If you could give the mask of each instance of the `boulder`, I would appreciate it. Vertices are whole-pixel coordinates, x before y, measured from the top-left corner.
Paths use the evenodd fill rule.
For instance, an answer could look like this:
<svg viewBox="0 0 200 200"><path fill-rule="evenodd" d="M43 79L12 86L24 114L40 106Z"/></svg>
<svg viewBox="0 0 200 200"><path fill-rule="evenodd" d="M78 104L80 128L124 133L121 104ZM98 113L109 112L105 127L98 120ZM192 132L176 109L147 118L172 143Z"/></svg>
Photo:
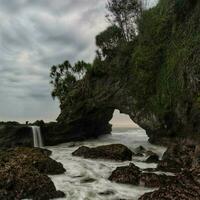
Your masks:
<svg viewBox="0 0 200 200"><path fill-rule="evenodd" d="M13 199L19 199L48 200L54 198L60 198L65 196L63 192L57 191L53 183L47 174L59 174L65 171L61 164L54 161L47 156L51 153L50 151L36 148L14 148L16 149L11 149L0 151L0 199L10 200Z"/></svg>
<svg viewBox="0 0 200 200"><path fill-rule="evenodd" d="M1 163L6 162L13 162L16 160L18 160L18 164L20 164L24 166L30 166L38 170L40 173L52 175L59 174L61 174L65 172L65 170L62 164L56 161L49 157L49 155L51 152L47 150L37 148L17 147L18 148L1 151L0 154L0 161Z"/></svg>
<svg viewBox="0 0 200 200"><path fill-rule="evenodd" d="M125 184L138 185L152 188L156 187L160 187L167 184L172 182L174 180L174 176L168 176L164 174L146 173L142 173L142 172L138 167L131 163L130 162L129 166L118 167L114 170L109 178L109 180L115 182Z"/></svg>
<svg viewBox="0 0 200 200"><path fill-rule="evenodd" d="M6 148L11 148L19 146L32 147L33 147L33 140L32 131L30 127L25 125L23 125L16 123L0 123L0 147L1 149Z"/></svg>
<svg viewBox="0 0 200 200"><path fill-rule="evenodd" d="M188 169L192 167L193 159L194 159L195 145L177 144L175 145L171 145L164 154L162 160L158 162L158 166L157 169L162 171L173 172L179 172L183 169L186 168Z"/></svg>
<svg viewBox="0 0 200 200"><path fill-rule="evenodd" d="M157 190L156 191L144 194L143 196L138 199L140 200L159 200L163 199L172 200L199 200L200 198L200 174L200 170L196 171L191 171L187 170L183 172L174 177L174 180L170 182L164 186L161 187Z"/></svg>
<svg viewBox="0 0 200 200"><path fill-rule="evenodd" d="M114 182L126 184L139 185L140 175L141 172L139 168L133 164L131 162L129 166L117 167L116 170L114 170L109 178L110 181L114 181Z"/></svg>
<svg viewBox="0 0 200 200"><path fill-rule="evenodd" d="M159 156L155 153L151 155L145 160L145 162L150 163L158 163L159 159Z"/></svg>
<svg viewBox="0 0 200 200"><path fill-rule="evenodd" d="M113 144L109 145L106 145L93 148L91 148L83 146L79 148L71 154L74 156L77 156L86 158L97 159L107 159L119 161L123 161L132 160L132 151L130 150L125 146L121 144Z"/></svg>
<svg viewBox="0 0 200 200"><path fill-rule="evenodd" d="M138 147L134 149L134 152L137 154L142 154L146 152L147 150L142 146L138 146Z"/></svg>
<svg viewBox="0 0 200 200"><path fill-rule="evenodd" d="M13 199L22 199L45 200L43 199L48 200L48 199L64 197L65 196L63 192L59 191L57 191L53 183L50 178L46 175L40 173L36 170L27 166L18 165L15 163L10 163L5 167L7 168L0 168L0 199L10 200Z"/></svg>
<svg viewBox="0 0 200 200"><path fill-rule="evenodd" d="M164 174L147 173L142 173L140 176L140 185L143 186L152 188L156 188L157 186L157 188L172 182L174 180L174 176L168 176Z"/></svg>
<svg viewBox="0 0 200 200"><path fill-rule="evenodd" d="M195 149L194 157L193 162L193 168L199 167L200 165L200 145L197 145Z"/></svg>

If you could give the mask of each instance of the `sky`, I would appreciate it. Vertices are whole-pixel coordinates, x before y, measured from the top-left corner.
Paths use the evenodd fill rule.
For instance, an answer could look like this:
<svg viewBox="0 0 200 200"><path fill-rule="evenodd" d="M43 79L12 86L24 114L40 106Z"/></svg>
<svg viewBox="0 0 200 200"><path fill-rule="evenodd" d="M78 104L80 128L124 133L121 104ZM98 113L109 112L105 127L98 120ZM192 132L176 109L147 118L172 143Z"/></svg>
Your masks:
<svg viewBox="0 0 200 200"><path fill-rule="evenodd" d="M59 103L51 98L51 89L49 74L51 66L61 63L66 60L73 62L80 60L84 60L88 62L92 61L95 55L95 36L100 32L104 30L108 24L105 18L106 12L105 5L107 0L14 0L0 0L0 92L0 121L11 121L13 120L22 122L27 120L32 121L40 119L47 121L55 120L59 113Z"/></svg>

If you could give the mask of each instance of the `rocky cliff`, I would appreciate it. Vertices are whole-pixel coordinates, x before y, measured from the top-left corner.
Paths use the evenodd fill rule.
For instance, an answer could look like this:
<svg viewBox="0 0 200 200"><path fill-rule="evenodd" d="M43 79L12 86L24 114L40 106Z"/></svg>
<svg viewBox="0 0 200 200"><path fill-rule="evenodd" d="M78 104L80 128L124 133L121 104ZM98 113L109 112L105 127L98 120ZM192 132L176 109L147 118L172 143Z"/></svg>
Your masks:
<svg viewBox="0 0 200 200"><path fill-rule="evenodd" d="M59 132L67 138L92 137L111 132L111 128L109 122L115 109L119 109L122 113L128 114L132 120L146 130L151 142L159 142L167 138L175 138L184 137L200 138L200 99L199 92L200 86L199 82L200 78L200 47L199 43L200 39L200 2L195 0L160 0L159 4L155 7L149 10L143 12L138 24L138 34L135 40L131 42L119 45L112 56L100 61L97 58L94 62L92 70L88 71L85 77L77 82L75 86L66 96L64 101L61 105L61 113L58 119L58 126Z"/></svg>
<svg viewBox="0 0 200 200"><path fill-rule="evenodd" d="M122 113L128 114L133 121L144 129L145 129L152 143L164 143L175 141L180 138L191 138L192 140L199 141L200 135L200 2L196 0L160 0L157 6L149 10L143 11L138 23L138 33L133 41L129 42L121 42L112 50L109 49L109 55L103 59L97 57L92 65L92 67L81 80L76 81L72 88L65 94L60 106L61 112L56 123L44 124L40 124L44 139L45 145L52 145L75 140L81 140L94 137L111 132L111 126L109 122L112 118L114 110L117 109ZM28 140L24 135L22 130L20 134L16 134L19 127L17 126L4 126L0 128L1 144L9 144L9 146L16 146L21 145L32 146L32 141L29 128L21 127L25 132L29 133ZM112 41L112 37L108 39Z"/></svg>

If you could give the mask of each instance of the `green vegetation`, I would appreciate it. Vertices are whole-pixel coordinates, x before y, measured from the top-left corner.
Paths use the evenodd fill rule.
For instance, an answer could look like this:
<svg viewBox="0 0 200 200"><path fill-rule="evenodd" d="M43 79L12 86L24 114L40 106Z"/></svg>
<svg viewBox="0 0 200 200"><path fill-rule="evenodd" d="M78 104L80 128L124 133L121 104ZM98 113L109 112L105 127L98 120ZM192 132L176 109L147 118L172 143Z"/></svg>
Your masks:
<svg viewBox="0 0 200 200"><path fill-rule="evenodd" d="M142 11L141 6L134 0L108 0L108 16L112 25L96 37L96 43L98 48L97 55L92 65L82 63L80 69L84 71L82 78L77 80L74 74L74 67L68 67L69 63L64 68L65 70L57 72L54 66L52 74L54 89L53 94L60 98L62 106L61 121L65 119L74 119L79 112L79 119L88 116L92 112L93 114L102 107L106 108L118 109L125 113L129 114L133 120L148 131L152 132L159 131L171 135L175 135L187 132L199 132L198 127L200 117L200 20L200 2L196 0L160 0L157 6L151 9ZM105 98L97 98L99 94ZM99 118L105 116L102 112ZM69 99L72 100L69 108ZM75 98L79 95L80 99ZM84 108L84 112L80 110Z"/></svg>

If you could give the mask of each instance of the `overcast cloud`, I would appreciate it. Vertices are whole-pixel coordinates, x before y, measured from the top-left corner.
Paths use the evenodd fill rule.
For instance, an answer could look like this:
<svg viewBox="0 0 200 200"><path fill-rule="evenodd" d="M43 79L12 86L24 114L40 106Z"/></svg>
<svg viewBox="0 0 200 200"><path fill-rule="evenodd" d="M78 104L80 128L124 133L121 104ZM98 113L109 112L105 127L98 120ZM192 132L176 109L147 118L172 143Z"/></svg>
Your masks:
<svg viewBox="0 0 200 200"><path fill-rule="evenodd" d="M19 120L19 121L40 119L51 120L55 120L59 113L59 106L58 102L52 100L50 95L49 72L52 65L61 63L67 59L73 62L77 60L83 60L90 61L94 58L95 46L95 35L106 27L105 12L105 0L12 0L0 0L0 78L1 82L0 87L0 120Z"/></svg>
<svg viewBox="0 0 200 200"><path fill-rule="evenodd" d="M47 121L51 120L55 120L59 113L59 106L58 102L52 100L50 95L51 89L49 82L49 72L52 65L58 64L68 59L72 62L79 60L84 60L89 62L93 60L95 51L95 37L100 31L104 30L107 25L105 18L106 11L105 6L106 0L0 0L0 82L0 120L12 120L23 121L28 120L33 121L37 119L43 119ZM158 0L151 0L152 3Z"/></svg>

